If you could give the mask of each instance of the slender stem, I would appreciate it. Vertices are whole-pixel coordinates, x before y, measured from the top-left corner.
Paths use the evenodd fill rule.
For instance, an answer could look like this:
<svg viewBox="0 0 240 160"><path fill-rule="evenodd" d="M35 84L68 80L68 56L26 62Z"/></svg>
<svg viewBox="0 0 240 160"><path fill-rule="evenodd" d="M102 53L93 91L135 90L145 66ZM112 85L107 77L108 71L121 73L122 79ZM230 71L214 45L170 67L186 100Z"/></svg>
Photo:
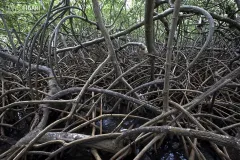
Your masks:
<svg viewBox="0 0 240 160"><path fill-rule="evenodd" d="M163 93L163 111L166 112L169 110L168 101L169 103L169 83L171 67L171 62L173 47L173 41L175 32L177 28L178 15L179 15L181 0L176 0L175 3L173 16L172 21L172 23L168 40L167 47L166 59L165 66L165 77Z"/></svg>

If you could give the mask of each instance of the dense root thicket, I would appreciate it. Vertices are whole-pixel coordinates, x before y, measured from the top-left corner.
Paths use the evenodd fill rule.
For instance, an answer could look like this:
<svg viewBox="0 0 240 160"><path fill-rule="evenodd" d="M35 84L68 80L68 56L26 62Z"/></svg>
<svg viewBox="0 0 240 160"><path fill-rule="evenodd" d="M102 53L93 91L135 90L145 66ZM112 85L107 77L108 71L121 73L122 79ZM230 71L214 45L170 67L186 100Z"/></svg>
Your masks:
<svg viewBox="0 0 240 160"><path fill-rule="evenodd" d="M45 34L43 29L33 36L32 40L26 41L24 47L14 52L9 48L1 48L0 53L1 63L0 76L1 80L0 135L0 159L66 159L74 155L80 154L84 157L85 152L89 152L97 159L121 159L133 154L136 160L144 157L147 151L155 151L163 145L165 139L175 136L184 150L184 155L190 159L207 159L201 149L201 143L209 143L213 151L222 159L234 159L233 154L240 153L240 80L239 45L239 39L235 38L237 32L225 33L224 38L220 29L215 32L211 41L192 67L186 70L199 51L207 38L208 33L203 30L194 40L183 36L190 36L190 33L180 33L174 43L169 85L169 107L168 111L163 111L163 95L165 72L166 45L159 43L155 46L157 54L147 53L145 45L140 42L135 42L124 39L111 39L117 59L109 58L109 45L99 38L82 44L77 47L71 45L71 36L62 34L51 40L47 39L50 43L35 42L39 34ZM151 75L151 65L148 61L154 57L153 81Z"/></svg>

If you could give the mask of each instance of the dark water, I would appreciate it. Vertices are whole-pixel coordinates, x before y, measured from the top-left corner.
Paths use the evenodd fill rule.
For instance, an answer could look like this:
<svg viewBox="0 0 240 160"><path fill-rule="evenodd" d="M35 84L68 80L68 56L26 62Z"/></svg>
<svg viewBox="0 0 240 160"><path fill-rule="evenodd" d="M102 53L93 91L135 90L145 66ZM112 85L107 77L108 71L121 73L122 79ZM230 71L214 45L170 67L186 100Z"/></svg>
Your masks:
<svg viewBox="0 0 240 160"><path fill-rule="evenodd" d="M103 130L107 133L109 133L113 131L119 124L120 122L121 124L122 118L111 117L107 117L109 118L106 118L102 120L102 124ZM135 129L137 127L138 127L140 123L140 121L133 119L127 119L127 120L123 122L120 128L120 130L127 129L133 124ZM95 123L99 126L100 124L100 122Z"/></svg>
<svg viewBox="0 0 240 160"><path fill-rule="evenodd" d="M185 160L189 159L185 156L185 153L182 144L176 136L170 136L164 139L164 141L159 149L157 149L157 153L151 148L142 158L141 160ZM96 159L92 156L90 149L76 145L76 146L66 150L60 155L58 155L58 159L67 160L92 160ZM110 117L109 117L102 120L103 127L104 133L108 133L114 130L122 120L122 118ZM211 146L207 143L203 143L203 144L200 149L201 151L204 155L207 160L219 160L213 150L208 146ZM133 119L128 119L122 124L120 129L127 129L134 124L134 128L136 128L142 124L140 121ZM124 158L124 160L132 160L141 150L144 146L139 146L142 148L136 148L135 154L129 155L130 156ZM111 158L113 155L111 154L99 151L100 156L103 160L107 160ZM42 156L41 158L38 156L39 157L30 156L29 159L31 159L44 159L48 157ZM100 125L99 121L95 124ZM4 146L1 143L0 144L0 146ZM2 149L7 150L3 148L2 148Z"/></svg>
<svg viewBox="0 0 240 160"><path fill-rule="evenodd" d="M157 153L156 153L151 149L146 153L142 159L143 160L185 160L189 159L185 156L185 152L182 144L176 136L171 136L166 138L161 146L157 151ZM121 121L121 119L119 118L111 117L102 120L103 125L103 129L107 132L111 132ZM201 147L200 149L203 154L207 160L219 160L219 159L212 149L211 149L209 144L206 141ZM135 127L135 128L143 124L139 121L132 119L128 119L122 124L121 129L126 129L132 125L133 123ZM124 158L127 159L132 159L136 156L132 155L131 156ZM138 148L138 152L142 149ZM99 122L96 124L99 125Z"/></svg>
<svg viewBox="0 0 240 160"><path fill-rule="evenodd" d="M162 145L161 146L158 150L158 154L157 152L156 159L159 160L187 160L187 159L184 154L184 150L179 141L177 138L166 138Z"/></svg>

